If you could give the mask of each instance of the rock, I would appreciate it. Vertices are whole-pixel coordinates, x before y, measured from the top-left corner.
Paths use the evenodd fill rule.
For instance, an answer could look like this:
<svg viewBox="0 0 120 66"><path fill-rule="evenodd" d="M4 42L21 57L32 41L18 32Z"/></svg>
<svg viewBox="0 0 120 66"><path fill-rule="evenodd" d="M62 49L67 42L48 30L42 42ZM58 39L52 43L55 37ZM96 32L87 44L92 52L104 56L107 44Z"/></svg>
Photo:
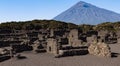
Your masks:
<svg viewBox="0 0 120 66"><path fill-rule="evenodd" d="M35 53L37 53L37 52L39 45L38 44L34 44L32 45L33 49L32 51Z"/></svg>
<svg viewBox="0 0 120 66"><path fill-rule="evenodd" d="M63 50L59 50L59 55L62 56L64 55L64 51Z"/></svg>
<svg viewBox="0 0 120 66"><path fill-rule="evenodd" d="M8 50L3 48L0 48L0 55L3 55L8 53Z"/></svg>
<svg viewBox="0 0 120 66"><path fill-rule="evenodd" d="M96 43L98 42L95 42L89 46L88 50L90 54L97 56L107 57L111 57L111 53L110 48L107 44L100 42Z"/></svg>

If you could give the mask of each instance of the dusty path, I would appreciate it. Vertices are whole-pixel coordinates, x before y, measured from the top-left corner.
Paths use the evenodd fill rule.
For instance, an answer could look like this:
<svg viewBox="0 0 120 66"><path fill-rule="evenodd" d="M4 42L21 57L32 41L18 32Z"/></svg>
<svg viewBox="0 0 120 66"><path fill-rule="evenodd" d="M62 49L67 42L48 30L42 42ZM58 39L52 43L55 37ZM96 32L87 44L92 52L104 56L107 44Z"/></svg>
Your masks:
<svg viewBox="0 0 120 66"><path fill-rule="evenodd" d="M98 57L91 55L75 56L68 57L58 58L53 58L53 56L49 54L45 53L39 54L35 54L28 52L23 53L22 55L26 56L27 58L28 59L19 60L11 59L0 63L0 66L120 66L120 55L116 54L119 53L120 53L120 43L119 45L115 44L111 44L110 46L112 50L113 53L114 51L115 56L112 58L108 58Z"/></svg>

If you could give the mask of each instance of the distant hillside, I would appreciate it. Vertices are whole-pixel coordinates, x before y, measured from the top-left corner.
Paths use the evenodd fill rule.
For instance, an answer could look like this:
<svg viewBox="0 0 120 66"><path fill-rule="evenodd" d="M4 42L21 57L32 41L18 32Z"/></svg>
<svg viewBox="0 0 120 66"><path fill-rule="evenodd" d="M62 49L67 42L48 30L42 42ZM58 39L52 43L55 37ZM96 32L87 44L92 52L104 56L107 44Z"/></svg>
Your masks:
<svg viewBox="0 0 120 66"><path fill-rule="evenodd" d="M95 6L91 4L81 1L79 2L67 10L63 12L54 18L53 19L58 21L71 22L77 24L90 24L94 25L104 22L113 22L120 21L120 14L114 12L101 8Z"/></svg>
<svg viewBox="0 0 120 66"><path fill-rule="evenodd" d="M0 29L4 29L15 30L33 30L48 29L78 29L84 31L97 30L97 31L101 30L116 31L120 30L120 22L112 22L114 23L110 22L107 22L96 25L92 25L86 24L77 25L73 23L68 23L59 21L51 20L34 20L30 21L18 22L11 22L1 23L0 25Z"/></svg>
<svg viewBox="0 0 120 66"><path fill-rule="evenodd" d="M0 25L0 29L9 29L22 30L34 30L45 29L49 29L47 28L52 29L70 29L77 28L79 27L75 24L71 23L67 23L59 21L51 20L33 20L31 21L17 22L11 22L1 23Z"/></svg>

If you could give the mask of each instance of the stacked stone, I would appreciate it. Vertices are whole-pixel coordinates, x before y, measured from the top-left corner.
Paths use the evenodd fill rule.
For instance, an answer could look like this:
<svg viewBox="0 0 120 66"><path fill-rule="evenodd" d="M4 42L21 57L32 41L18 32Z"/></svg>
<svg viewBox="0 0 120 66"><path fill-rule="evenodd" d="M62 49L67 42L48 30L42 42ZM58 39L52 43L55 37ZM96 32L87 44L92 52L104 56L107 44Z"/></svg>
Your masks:
<svg viewBox="0 0 120 66"><path fill-rule="evenodd" d="M8 53L8 50L3 48L0 48L0 55L3 55Z"/></svg>
<svg viewBox="0 0 120 66"><path fill-rule="evenodd" d="M37 39L32 46L33 48L33 52L37 53L37 52L39 45L39 41Z"/></svg>
<svg viewBox="0 0 120 66"><path fill-rule="evenodd" d="M110 48L107 44L100 42L96 43L98 42L94 42L94 43L90 45L88 49L89 53L96 56L107 57L111 57L111 53Z"/></svg>

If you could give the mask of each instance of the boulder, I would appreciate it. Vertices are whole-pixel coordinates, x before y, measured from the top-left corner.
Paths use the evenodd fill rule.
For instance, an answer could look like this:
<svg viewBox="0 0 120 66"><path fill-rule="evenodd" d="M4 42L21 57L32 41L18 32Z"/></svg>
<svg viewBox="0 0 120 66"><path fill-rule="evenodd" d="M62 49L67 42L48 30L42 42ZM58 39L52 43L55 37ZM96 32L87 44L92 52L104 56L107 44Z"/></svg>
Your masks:
<svg viewBox="0 0 120 66"><path fill-rule="evenodd" d="M60 56L64 55L64 51L63 50L59 50L59 55L62 55Z"/></svg>
<svg viewBox="0 0 120 66"><path fill-rule="evenodd" d="M96 56L109 57L111 57L111 53L109 45L106 44L102 42L97 42L99 43L95 42L89 46L88 49L89 53Z"/></svg>

